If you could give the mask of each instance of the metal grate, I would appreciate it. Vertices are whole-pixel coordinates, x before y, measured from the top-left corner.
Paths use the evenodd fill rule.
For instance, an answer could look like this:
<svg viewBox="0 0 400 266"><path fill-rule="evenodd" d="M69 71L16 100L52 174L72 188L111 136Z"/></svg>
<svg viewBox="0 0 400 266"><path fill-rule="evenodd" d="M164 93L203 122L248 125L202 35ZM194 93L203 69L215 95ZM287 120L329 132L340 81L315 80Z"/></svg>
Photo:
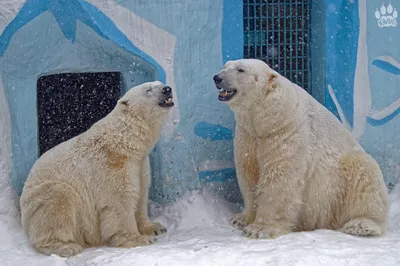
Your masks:
<svg viewBox="0 0 400 266"><path fill-rule="evenodd" d="M266 62L274 69L311 93L310 52L310 43L311 0L244 0L244 35L245 39L244 46L244 54L245 58L257 58Z"/></svg>

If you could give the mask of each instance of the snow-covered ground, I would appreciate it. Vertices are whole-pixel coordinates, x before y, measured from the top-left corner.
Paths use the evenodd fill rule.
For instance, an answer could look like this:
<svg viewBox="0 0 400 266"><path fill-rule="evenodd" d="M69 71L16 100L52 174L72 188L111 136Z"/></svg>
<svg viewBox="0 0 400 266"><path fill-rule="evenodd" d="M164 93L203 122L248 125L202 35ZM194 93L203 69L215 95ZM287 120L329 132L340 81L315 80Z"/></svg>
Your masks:
<svg viewBox="0 0 400 266"><path fill-rule="evenodd" d="M56 256L45 256L37 253L31 248L24 234L21 229L18 212L14 208L15 204L1 196L0 219L0 265L38 265L42 266L53 265L147 265L230 265L330 265L380 265L400 265L400 188L391 193L391 206L389 230L385 237L371 238L356 237L332 231L322 230L311 232L293 233L274 240L250 240L243 237L240 232L231 228L227 223L227 219L233 211L237 211L237 206L228 203L206 192L191 192L173 205L161 207L151 203L151 214L158 221L167 226L169 230L168 234L159 238L155 245L130 249L103 248L95 249L88 249L78 256L67 259Z"/></svg>

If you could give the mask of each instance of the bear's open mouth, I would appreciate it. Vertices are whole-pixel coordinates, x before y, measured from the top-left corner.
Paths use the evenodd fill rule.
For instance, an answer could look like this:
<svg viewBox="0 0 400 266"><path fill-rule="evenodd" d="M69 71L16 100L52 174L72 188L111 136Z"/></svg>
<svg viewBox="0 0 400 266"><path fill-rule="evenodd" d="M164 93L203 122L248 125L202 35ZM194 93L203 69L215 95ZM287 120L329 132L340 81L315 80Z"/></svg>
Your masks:
<svg viewBox="0 0 400 266"><path fill-rule="evenodd" d="M235 89L230 89L228 90L223 88L217 87L219 91L218 99L221 101L229 101L237 92L237 90Z"/></svg>
<svg viewBox="0 0 400 266"><path fill-rule="evenodd" d="M172 95L167 96L164 100L163 100L159 102L159 106L164 107L172 107L174 106L174 102L171 100L173 99Z"/></svg>

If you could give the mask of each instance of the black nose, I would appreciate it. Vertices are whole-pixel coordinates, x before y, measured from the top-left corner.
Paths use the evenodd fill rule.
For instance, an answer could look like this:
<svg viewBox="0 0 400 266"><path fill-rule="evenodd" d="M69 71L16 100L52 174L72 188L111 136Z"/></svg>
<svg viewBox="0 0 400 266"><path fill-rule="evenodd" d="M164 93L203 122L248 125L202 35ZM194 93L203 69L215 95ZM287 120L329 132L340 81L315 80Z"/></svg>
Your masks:
<svg viewBox="0 0 400 266"><path fill-rule="evenodd" d="M172 91L171 87L167 86L162 89L162 94L163 94L167 96L171 94L172 92Z"/></svg>
<svg viewBox="0 0 400 266"><path fill-rule="evenodd" d="M215 75L213 78L214 82L217 84L221 83L222 81L222 77L221 79L219 75Z"/></svg>

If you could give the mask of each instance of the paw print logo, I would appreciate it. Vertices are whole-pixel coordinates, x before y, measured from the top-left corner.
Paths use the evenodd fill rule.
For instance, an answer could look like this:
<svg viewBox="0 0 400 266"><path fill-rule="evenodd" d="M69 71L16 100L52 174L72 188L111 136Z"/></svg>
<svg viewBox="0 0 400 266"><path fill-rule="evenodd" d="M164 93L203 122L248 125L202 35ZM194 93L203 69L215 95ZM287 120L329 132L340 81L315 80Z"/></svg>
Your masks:
<svg viewBox="0 0 400 266"><path fill-rule="evenodd" d="M383 4L382 5L379 11L377 8L375 12L375 18L376 16L378 26L382 28L383 27L396 27L397 23L398 11L395 9L389 1L388 7Z"/></svg>

